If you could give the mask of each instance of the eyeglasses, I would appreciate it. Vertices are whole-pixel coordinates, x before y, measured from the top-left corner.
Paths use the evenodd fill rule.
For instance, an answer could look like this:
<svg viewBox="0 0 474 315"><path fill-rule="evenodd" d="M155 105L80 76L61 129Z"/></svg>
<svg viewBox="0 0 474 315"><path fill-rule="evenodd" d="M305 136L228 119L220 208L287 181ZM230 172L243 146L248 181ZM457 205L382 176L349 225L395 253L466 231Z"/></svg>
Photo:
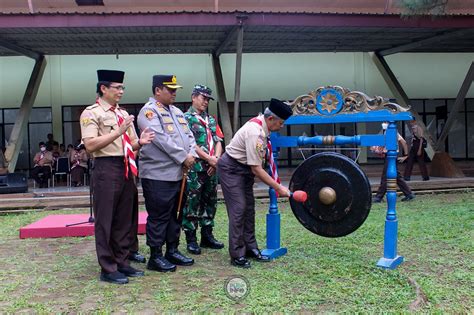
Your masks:
<svg viewBox="0 0 474 315"><path fill-rule="evenodd" d="M109 88L113 88L115 89L124 91L125 90L125 86L120 85L118 86L111 86L113 85L109 86Z"/></svg>

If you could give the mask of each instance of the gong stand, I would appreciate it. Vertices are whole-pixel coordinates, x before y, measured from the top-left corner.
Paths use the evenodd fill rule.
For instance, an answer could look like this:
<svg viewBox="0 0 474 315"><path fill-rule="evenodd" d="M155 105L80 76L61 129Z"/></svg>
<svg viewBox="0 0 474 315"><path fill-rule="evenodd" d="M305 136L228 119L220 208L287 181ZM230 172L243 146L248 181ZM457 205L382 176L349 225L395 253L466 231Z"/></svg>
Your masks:
<svg viewBox="0 0 474 315"><path fill-rule="evenodd" d="M397 127L396 122L413 120L409 109L379 96L372 98L361 92L353 91L337 86L325 86L298 97L290 104L293 110L293 116L286 120L285 125L330 124L344 123L389 122L385 135L378 134L347 136L283 136L278 133L271 133L271 140L276 163L279 149L312 145L335 145L382 146L386 147L387 171L387 208L385 224L383 257L378 260L377 266L390 269L394 269L403 262L403 257L397 254L397 245L398 223L396 212L397 170ZM290 204L295 215L302 225L313 233L327 237L339 237L352 233L364 222L368 215L371 205L371 192L367 177L355 162L341 154L327 152L317 154L305 160L295 171L290 182L290 190L305 190L308 194L308 200L302 204L290 199ZM267 248L261 252L273 259L286 254L288 250L280 245L280 216L275 190L269 188L270 204L267 216Z"/></svg>

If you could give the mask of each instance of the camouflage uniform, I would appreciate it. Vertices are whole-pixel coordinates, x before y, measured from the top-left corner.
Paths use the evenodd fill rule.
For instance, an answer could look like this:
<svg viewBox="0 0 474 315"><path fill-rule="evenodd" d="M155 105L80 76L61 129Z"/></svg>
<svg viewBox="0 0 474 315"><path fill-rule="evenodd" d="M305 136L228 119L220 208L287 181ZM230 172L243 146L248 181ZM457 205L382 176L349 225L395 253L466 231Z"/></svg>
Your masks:
<svg viewBox="0 0 474 315"><path fill-rule="evenodd" d="M188 197L187 202L183 211L183 219L182 226L185 231L197 230L198 222L201 227L206 226L214 226L214 217L216 212L217 194L217 175L208 176L207 171L210 167L207 162L201 159L197 159L192 169L189 171L187 181L187 189ZM206 140L207 134L206 128L197 117L198 114L192 106L185 114L189 127L194 135L196 143L202 150L209 154L209 148ZM209 126L212 134L214 144L223 140L216 135L216 120L206 112L202 112L201 116L205 121L208 117Z"/></svg>

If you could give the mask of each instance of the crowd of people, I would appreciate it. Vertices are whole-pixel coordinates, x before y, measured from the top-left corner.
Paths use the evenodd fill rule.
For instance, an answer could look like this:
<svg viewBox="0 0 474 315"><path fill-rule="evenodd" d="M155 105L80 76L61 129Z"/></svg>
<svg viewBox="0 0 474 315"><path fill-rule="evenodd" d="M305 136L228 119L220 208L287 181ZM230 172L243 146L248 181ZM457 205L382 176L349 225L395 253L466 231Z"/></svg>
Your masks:
<svg viewBox="0 0 474 315"><path fill-rule="evenodd" d="M78 141L76 145L69 144L66 149L65 144L60 144L53 138L53 134L49 133L47 136L47 141L39 143L39 150L35 155L33 159L34 166L29 175L36 181L40 188L47 188L49 179L51 178L56 169L59 158L68 158L68 172L70 172L71 180L71 186L75 187L84 185L84 175L88 168L89 155L85 149L84 144Z"/></svg>

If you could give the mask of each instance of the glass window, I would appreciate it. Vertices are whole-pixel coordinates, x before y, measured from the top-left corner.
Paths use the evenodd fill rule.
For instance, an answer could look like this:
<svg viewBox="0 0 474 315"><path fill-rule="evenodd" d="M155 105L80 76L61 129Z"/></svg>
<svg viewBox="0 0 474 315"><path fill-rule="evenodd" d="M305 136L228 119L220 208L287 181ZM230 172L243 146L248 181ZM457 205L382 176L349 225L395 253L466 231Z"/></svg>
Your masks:
<svg viewBox="0 0 474 315"><path fill-rule="evenodd" d="M410 100L410 104L409 105L418 113L422 113L424 110L423 105L424 101L422 100Z"/></svg>
<svg viewBox="0 0 474 315"><path fill-rule="evenodd" d="M11 124L15 123L16 117L18 116L19 110L20 109L5 109L3 110L4 114L4 121L6 124L13 123Z"/></svg>
<svg viewBox="0 0 474 315"><path fill-rule="evenodd" d="M474 158L474 124L471 122L474 122L474 112L470 112L468 113L467 114L467 121L471 123L468 125L467 136L467 141L468 153L467 157L470 158Z"/></svg>
<svg viewBox="0 0 474 315"><path fill-rule="evenodd" d="M446 100L442 99L429 99L425 100L425 108L426 112L435 112L436 107L445 106L446 104Z"/></svg>
<svg viewBox="0 0 474 315"><path fill-rule="evenodd" d="M457 118L453 125L451 127L448 136L448 151L452 158L466 158L466 148L465 125L465 112L462 113L458 113Z"/></svg>
<svg viewBox="0 0 474 315"><path fill-rule="evenodd" d="M27 170L30 168L29 159L28 138L28 133L25 133L19 153L18 160L17 159L16 169L21 170ZM5 135L6 143L8 143L8 139L10 139L10 136L14 125L12 124L8 124L10 125L5 125Z"/></svg>
<svg viewBox="0 0 474 315"><path fill-rule="evenodd" d="M30 115L29 120L29 122L37 122L41 123L48 122L52 122L52 112L50 107L46 108L33 108Z"/></svg>
<svg viewBox="0 0 474 315"><path fill-rule="evenodd" d="M81 113L87 107L85 106L63 106L63 122L75 121L79 121Z"/></svg>

